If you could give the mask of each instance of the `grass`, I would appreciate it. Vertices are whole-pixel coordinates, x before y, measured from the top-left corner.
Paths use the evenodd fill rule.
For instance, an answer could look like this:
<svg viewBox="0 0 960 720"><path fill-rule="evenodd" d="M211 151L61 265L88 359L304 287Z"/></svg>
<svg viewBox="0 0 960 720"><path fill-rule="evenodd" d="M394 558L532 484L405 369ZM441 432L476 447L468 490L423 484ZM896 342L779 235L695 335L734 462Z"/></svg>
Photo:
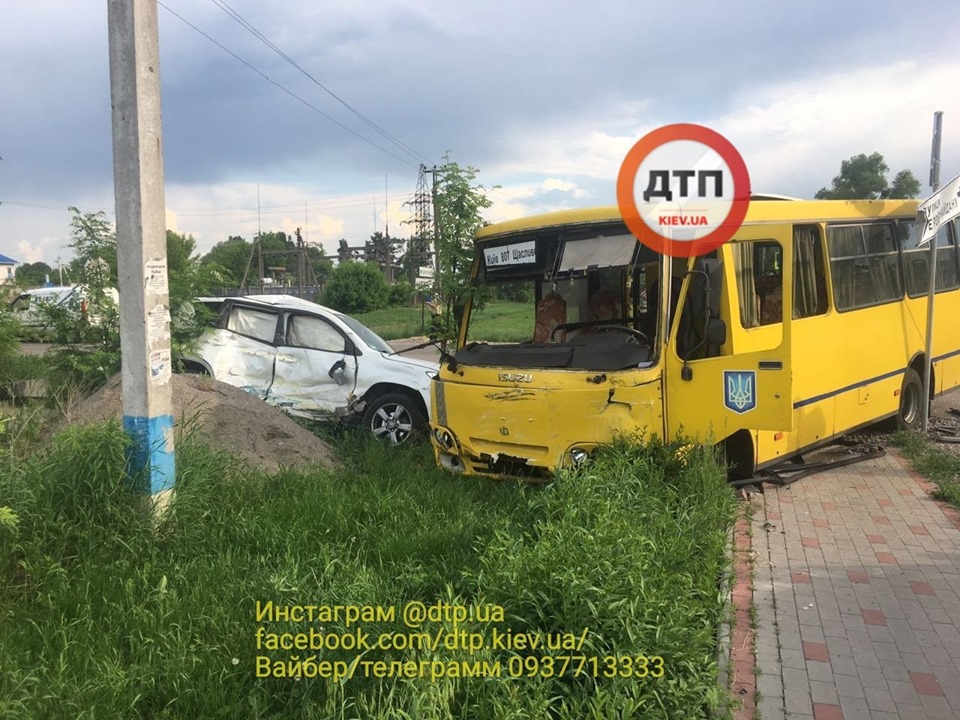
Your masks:
<svg viewBox="0 0 960 720"><path fill-rule="evenodd" d="M355 314L355 318L386 340L392 340L410 337L424 336L429 333L431 317L429 310L424 311L421 324L421 311L419 307L405 306L395 306L365 313Z"/></svg>
<svg viewBox="0 0 960 720"><path fill-rule="evenodd" d="M483 309L472 315L468 340L475 341L502 342L521 342L528 341L533 337L535 308L532 303L491 302Z"/></svg>
<svg viewBox="0 0 960 720"><path fill-rule="evenodd" d="M532 339L533 331L534 309L533 304L505 302L491 302L481 311L474 313L471 322L470 340L482 340L490 342L521 342ZM356 318L386 340L392 340L429 334L430 320L430 312L424 312L422 324L420 308L404 306L384 309L356 315Z"/></svg>
<svg viewBox="0 0 960 720"><path fill-rule="evenodd" d="M338 438L345 465L340 471L288 470L270 478L186 437L177 445L178 483L174 510L153 533L123 481L126 436L115 423L66 430L49 449L24 457L0 457L0 719L57 717L427 719L465 718L698 718L719 704L721 692L716 683L716 628L725 610L718 583L726 561L726 538L736 504L721 470L705 450L679 457L674 446L620 444L545 488L456 476L439 471L423 444L391 450L348 433ZM505 608L500 630L537 633L588 632L584 655L663 656L666 678L508 677L508 667L528 655L487 647L471 655L460 649L369 652L366 660L501 662L500 678L355 678L255 677L256 602L401 606L408 601ZM273 659L353 660L357 652L273 652ZM267 630L303 632L318 625L293 619L268 624ZM361 623L371 633L403 631L399 619ZM489 624L465 621L459 629L490 635ZM324 623L325 631L348 631L342 619Z"/></svg>
<svg viewBox="0 0 960 720"><path fill-rule="evenodd" d="M934 496L938 499L945 500L960 508L960 457L937 448L929 440L919 433L903 431L894 434L894 443L919 473L935 482L937 486Z"/></svg>

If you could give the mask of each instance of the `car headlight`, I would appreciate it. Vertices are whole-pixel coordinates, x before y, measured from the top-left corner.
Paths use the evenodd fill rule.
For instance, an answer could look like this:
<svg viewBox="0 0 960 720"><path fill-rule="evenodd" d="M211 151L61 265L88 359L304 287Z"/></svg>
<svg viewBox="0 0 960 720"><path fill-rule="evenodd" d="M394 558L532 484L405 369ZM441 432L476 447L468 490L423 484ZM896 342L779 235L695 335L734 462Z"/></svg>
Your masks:
<svg viewBox="0 0 960 720"><path fill-rule="evenodd" d="M575 466L579 465L586 461L590 457L590 453L583 448L575 447L568 452L572 463Z"/></svg>

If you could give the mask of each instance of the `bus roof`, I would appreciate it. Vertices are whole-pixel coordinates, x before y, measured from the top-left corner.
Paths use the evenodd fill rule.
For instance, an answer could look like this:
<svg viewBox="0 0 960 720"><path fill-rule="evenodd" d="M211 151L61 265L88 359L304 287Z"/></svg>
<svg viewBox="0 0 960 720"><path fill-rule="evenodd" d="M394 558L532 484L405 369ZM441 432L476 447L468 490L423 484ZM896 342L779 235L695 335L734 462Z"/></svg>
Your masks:
<svg viewBox="0 0 960 720"><path fill-rule="evenodd" d="M765 200L750 203L745 223L756 223L789 221L804 222L857 220L895 216L905 216L916 215L919 200ZM526 217L489 225L477 231L477 239L481 240L501 235L560 226L614 222L622 220L618 206L601 207L567 210Z"/></svg>

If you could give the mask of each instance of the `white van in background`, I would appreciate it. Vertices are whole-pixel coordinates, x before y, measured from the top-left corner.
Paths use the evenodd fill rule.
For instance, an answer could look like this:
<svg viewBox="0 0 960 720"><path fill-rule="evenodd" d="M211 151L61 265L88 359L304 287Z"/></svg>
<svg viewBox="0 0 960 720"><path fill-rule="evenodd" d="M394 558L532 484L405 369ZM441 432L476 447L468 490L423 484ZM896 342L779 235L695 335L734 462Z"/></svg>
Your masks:
<svg viewBox="0 0 960 720"><path fill-rule="evenodd" d="M43 305L55 306L72 305L75 299L77 303L77 309L82 315L86 315L89 291L83 286L76 285L72 286L47 287L32 289L22 293L11 302L11 310L14 317L26 328L38 329L46 326L46 317L42 310ZM106 294L112 299L115 304L119 304L119 294L114 288L105 288ZM96 324L97 317L90 317L91 324Z"/></svg>

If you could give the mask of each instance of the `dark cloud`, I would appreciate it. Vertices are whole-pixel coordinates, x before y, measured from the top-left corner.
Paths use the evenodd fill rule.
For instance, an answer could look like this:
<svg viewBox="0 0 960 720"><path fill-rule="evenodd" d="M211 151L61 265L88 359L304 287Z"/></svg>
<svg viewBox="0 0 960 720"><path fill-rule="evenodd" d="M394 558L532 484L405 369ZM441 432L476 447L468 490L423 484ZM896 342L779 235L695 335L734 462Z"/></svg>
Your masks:
<svg viewBox="0 0 960 720"><path fill-rule="evenodd" d="M817 1L788 5L759 1L721 4L698 0L680 5L601 0L576 5L496 0L477 3L416 2L412 0L373 0L362 3L233 0L232 6L321 82L390 133L434 163L449 149L457 160L484 168L509 164L532 139L562 135L565 128L629 134L642 124L720 117L743 102L745 89L908 58L921 63L937 57L945 47L939 28L956 26L960 6L941 7L937 21L890 3ZM383 137L257 40L212 3L165 0L165 4L273 79L364 137L404 159L397 159L333 124L251 70L163 8L159 8L166 181L186 185L269 181L308 185L333 193L380 187L385 173L412 186L418 160ZM112 181L112 165L106 3L70 3L36 0L12 5L4 13L4 41L0 48L0 86L4 91L0 127L0 200L68 203ZM647 103L626 121L621 114L624 103Z"/></svg>

